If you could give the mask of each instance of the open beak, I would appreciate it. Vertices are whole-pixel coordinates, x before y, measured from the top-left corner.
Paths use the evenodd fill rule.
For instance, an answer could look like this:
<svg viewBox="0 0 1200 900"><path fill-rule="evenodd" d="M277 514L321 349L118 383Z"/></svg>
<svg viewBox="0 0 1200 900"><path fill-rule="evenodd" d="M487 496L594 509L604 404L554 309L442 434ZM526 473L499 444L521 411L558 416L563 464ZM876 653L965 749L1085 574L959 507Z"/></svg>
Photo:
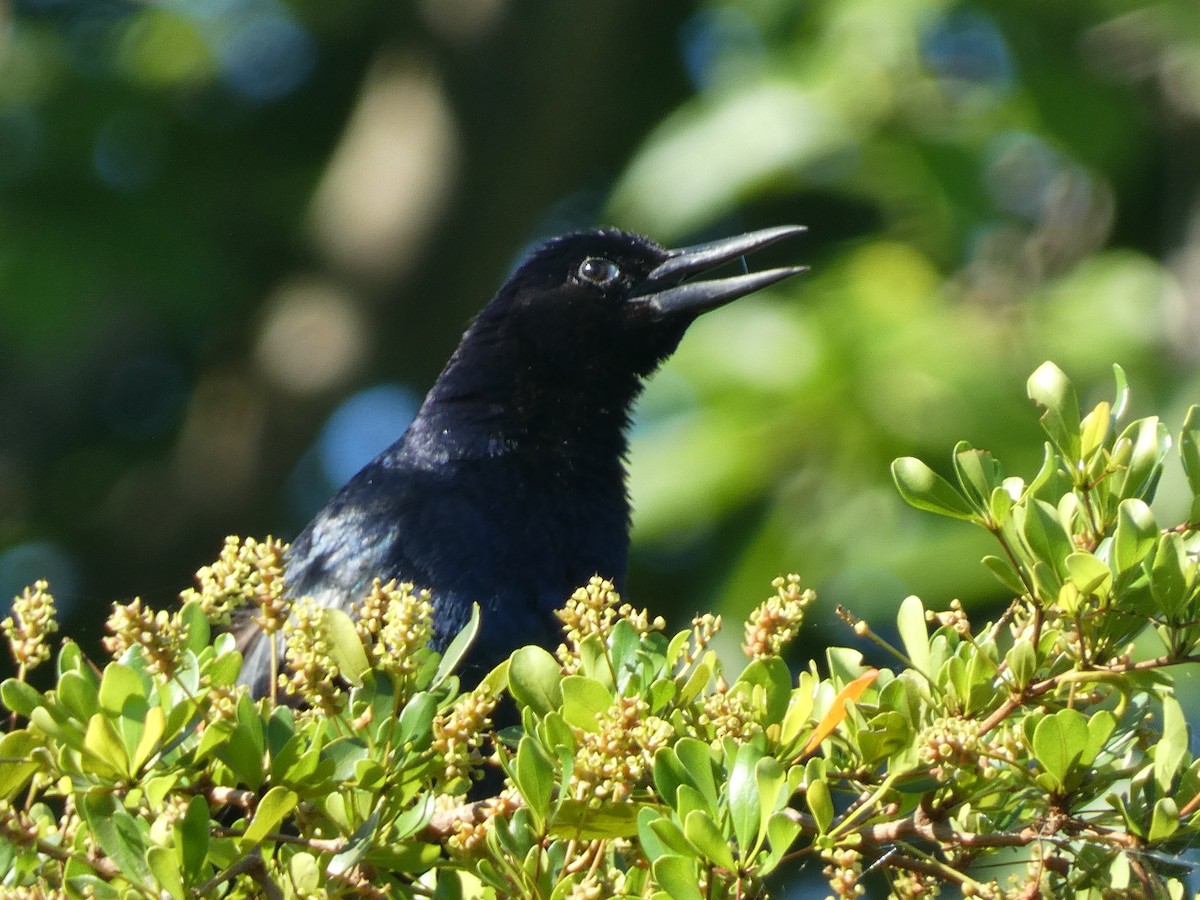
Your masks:
<svg viewBox="0 0 1200 900"><path fill-rule="evenodd" d="M667 259L650 272L633 302L647 305L657 318L694 317L807 270L806 266L785 267L708 280L686 281L687 278L738 258L745 254L806 231L805 226L780 226L671 251Z"/></svg>

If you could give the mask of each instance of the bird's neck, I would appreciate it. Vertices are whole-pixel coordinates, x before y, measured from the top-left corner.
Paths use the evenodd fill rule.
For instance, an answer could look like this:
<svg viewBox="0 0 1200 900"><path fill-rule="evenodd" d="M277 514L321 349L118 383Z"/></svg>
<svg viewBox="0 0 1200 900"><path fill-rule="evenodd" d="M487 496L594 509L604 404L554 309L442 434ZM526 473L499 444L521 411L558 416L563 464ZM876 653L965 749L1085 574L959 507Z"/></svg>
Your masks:
<svg viewBox="0 0 1200 900"><path fill-rule="evenodd" d="M428 445L447 458L521 457L537 463L573 470L589 470L592 477L603 472L624 479L623 461L627 447L626 431L632 407L641 388L640 378L633 374L610 375L587 359L572 367L532 361L510 351L490 354L476 346L468 353L456 352L426 398L414 425Z"/></svg>

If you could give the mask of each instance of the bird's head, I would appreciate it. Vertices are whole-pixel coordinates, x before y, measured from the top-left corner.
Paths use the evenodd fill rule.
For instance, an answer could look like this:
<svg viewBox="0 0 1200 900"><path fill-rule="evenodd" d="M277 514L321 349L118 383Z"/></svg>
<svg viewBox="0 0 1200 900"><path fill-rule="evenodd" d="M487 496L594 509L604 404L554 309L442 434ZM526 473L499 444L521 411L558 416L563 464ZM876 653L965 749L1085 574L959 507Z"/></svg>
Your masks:
<svg viewBox="0 0 1200 900"><path fill-rule="evenodd" d="M687 327L701 314L803 271L805 267L787 267L706 279L695 277L757 249L805 230L799 226L781 226L671 251L640 235L609 229L580 231L549 240L530 253L482 313L471 330L519 341L531 355L568 377L570 372L602 377L605 370L627 377L647 375L676 348Z"/></svg>

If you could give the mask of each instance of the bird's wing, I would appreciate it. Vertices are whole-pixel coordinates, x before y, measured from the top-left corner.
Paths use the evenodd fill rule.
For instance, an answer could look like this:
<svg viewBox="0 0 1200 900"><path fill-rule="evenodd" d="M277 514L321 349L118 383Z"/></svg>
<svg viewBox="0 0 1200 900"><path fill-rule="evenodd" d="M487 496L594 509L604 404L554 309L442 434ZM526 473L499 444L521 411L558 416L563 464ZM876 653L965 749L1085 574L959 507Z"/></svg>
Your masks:
<svg viewBox="0 0 1200 900"><path fill-rule="evenodd" d="M389 473L376 473L373 479L365 472L351 481L325 506L290 546L286 568L287 595L294 600L307 597L322 606L347 610L366 595L374 578L406 580L421 585L426 577L425 571L405 554L402 539L407 511L413 504L403 479L396 479L395 490L379 489L377 482ZM282 660L282 637L278 633L269 639L254 620L255 610L248 610L233 628L244 658L240 681L249 685L257 696L266 692L272 672L271 641L276 641L276 660Z"/></svg>

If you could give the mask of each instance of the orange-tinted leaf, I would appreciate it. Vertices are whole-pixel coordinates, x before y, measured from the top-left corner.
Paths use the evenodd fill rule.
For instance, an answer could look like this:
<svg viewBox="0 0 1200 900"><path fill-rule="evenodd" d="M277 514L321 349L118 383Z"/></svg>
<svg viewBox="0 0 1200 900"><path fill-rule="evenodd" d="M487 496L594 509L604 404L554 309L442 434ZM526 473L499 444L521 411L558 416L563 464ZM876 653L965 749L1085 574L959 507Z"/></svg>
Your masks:
<svg viewBox="0 0 1200 900"><path fill-rule="evenodd" d="M842 688L828 711L822 719L802 752L802 756L806 756L815 751L824 739L828 737L845 718L847 713L847 704L854 704L879 675L878 669L871 669Z"/></svg>

